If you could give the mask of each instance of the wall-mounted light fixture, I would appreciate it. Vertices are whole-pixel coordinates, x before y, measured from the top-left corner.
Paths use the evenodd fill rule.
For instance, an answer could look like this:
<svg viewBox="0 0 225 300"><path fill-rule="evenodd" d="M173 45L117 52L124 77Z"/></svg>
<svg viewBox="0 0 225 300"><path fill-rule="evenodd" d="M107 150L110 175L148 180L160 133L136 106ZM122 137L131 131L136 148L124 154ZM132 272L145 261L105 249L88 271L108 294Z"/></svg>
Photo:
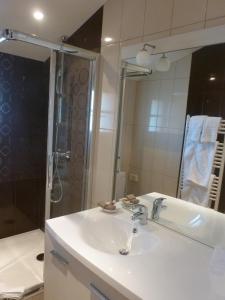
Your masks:
<svg viewBox="0 0 225 300"><path fill-rule="evenodd" d="M151 63L151 55L153 51L156 47L153 45L148 44L144 44L142 49L137 53L136 58L136 63L141 66L145 67L149 67ZM149 50L147 49L148 47L149 49Z"/></svg>
<svg viewBox="0 0 225 300"><path fill-rule="evenodd" d="M161 72L165 72L169 71L171 64L171 63L168 57L167 57L165 53L159 58L159 59L156 63L156 65L155 66L157 71Z"/></svg>

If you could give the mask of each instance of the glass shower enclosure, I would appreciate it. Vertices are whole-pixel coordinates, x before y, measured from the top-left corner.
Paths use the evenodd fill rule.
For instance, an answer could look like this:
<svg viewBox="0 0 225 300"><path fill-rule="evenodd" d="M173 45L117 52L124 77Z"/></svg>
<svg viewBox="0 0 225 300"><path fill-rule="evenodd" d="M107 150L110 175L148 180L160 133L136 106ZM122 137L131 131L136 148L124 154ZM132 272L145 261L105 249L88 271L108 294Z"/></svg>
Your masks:
<svg viewBox="0 0 225 300"><path fill-rule="evenodd" d="M45 205L42 209L46 219L76 212L89 207L91 202L91 193L92 163L93 143L92 139L94 124L94 115L95 107L94 94L96 82L95 77L98 58L98 54L93 52L63 43L57 44L34 37L28 34L9 29L3 29L0 33L0 42L7 46L10 41L21 43L29 47L35 45L41 53L44 49L50 50L49 96L48 105L48 129L47 148L45 137L37 146L38 149L44 146L43 153L46 153L47 161L46 182L45 193ZM43 90L39 87L38 91Z"/></svg>
<svg viewBox="0 0 225 300"><path fill-rule="evenodd" d="M93 122L94 94L95 61L59 51L52 52L51 61L50 96L49 115L48 156L46 199L46 218L51 217L55 217L79 211L88 207L90 201L88 192L90 185L91 146Z"/></svg>

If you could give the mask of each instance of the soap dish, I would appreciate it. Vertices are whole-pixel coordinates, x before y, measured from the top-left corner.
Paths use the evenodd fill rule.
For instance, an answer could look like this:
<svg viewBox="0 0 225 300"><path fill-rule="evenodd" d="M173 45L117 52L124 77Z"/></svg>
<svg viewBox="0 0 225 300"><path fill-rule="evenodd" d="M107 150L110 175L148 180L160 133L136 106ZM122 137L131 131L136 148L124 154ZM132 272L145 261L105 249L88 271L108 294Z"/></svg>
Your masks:
<svg viewBox="0 0 225 300"><path fill-rule="evenodd" d="M115 210L110 210L103 208L102 207L102 211L107 213L112 214L116 213L118 210L118 208L114 209Z"/></svg>
<svg viewBox="0 0 225 300"><path fill-rule="evenodd" d="M114 213L118 211L118 209L115 204L115 201L111 202L109 202L103 203L101 202L97 204L102 208L102 211L109 213Z"/></svg>

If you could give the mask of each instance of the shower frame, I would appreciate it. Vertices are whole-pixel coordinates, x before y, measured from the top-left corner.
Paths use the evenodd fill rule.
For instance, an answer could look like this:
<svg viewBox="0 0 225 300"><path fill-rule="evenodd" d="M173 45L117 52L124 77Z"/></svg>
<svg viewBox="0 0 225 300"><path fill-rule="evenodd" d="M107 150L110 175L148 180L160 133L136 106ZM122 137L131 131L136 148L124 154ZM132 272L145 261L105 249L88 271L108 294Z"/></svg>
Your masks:
<svg viewBox="0 0 225 300"><path fill-rule="evenodd" d="M48 127L47 150L46 184L45 209L45 220L50 219L51 207L51 192L53 184L53 150L54 128L54 119L55 97L56 73L56 53L59 52L90 60L90 70L89 105L89 125L87 129L86 157L85 174L85 183L86 181L84 200L82 204L82 209L88 208L91 204L92 172L92 165L94 149L93 141L93 137L95 130L96 100L95 102L97 86L96 74L98 70L99 60L99 54L94 52L64 43L58 44L43 40L28 34L11 29L7 28L0 31L0 43L7 41L18 41L47 48L51 50L50 61L49 95L48 112ZM91 112L92 114L92 119L90 116ZM93 108L92 113L90 109Z"/></svg>

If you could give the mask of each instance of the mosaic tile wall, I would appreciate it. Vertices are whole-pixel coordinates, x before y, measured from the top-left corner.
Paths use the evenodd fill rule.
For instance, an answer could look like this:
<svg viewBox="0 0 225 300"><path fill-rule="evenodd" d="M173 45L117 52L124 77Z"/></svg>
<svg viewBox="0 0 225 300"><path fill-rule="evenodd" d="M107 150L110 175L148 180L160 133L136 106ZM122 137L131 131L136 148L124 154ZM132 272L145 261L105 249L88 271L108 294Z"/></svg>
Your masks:
<svg viewBox="0 0 225 300"><path fill-rule="evenodd" d="M0 53L0 238L38 228L43 225L45 193L45 169L47 129L48 91L48 86L49 70L48 63L44 63L11 55Z"/></svg>

